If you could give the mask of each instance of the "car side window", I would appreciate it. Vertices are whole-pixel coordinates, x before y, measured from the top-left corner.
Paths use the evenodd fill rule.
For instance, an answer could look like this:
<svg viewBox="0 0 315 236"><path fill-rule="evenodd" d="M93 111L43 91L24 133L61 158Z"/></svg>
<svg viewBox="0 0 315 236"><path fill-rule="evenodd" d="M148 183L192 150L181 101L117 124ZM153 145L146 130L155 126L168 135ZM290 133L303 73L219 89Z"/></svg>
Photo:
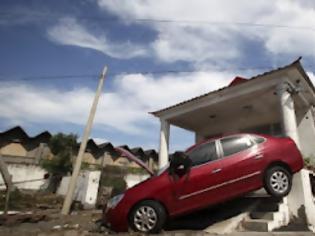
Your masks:
<svg viewBox="0 0 315 236"><path fill-rule="evenodd" d="M224 156L228 156L239 152L247 149L253 146L254 144L248 137L244 136L232 136L234 137L230 137L222 139L221 138L221 143L223 151Z"/></svg>
<svg viewBox="0 0 315 236"><path fill-rule="evenodd" d="M218 155L217 155L215 142L214 141L212 142L206 143L199 146L192 150L188 155L192 162L192 166L196 166L210 161L213 161L218 159Z"/></svg>

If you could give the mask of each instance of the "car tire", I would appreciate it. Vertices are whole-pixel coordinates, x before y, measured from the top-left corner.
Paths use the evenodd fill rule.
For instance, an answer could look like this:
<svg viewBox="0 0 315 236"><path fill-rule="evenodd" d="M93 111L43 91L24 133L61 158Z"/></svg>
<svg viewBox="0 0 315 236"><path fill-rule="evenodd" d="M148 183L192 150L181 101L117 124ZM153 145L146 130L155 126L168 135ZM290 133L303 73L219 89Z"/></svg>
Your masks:
<svg viewBox="0 0 315 236"><path fill-rule="evenodd" d="M130 228L134 231L144 233L159 233L163 227L166 220L167 216L166 212L163 206L159 203L155 201L150 200L146 200L146 201L141 202L134 207L129 216L129 220Z"/></svg>
<svg viewBox="0 0 315 236"><path fill-rule="evenodd" d="M274 166L266 170L264 181L265 185L265 190L271 195L275 197L283 197L289 194L290 191L292 186L292 174L286 169L280 166Z"/></svg>

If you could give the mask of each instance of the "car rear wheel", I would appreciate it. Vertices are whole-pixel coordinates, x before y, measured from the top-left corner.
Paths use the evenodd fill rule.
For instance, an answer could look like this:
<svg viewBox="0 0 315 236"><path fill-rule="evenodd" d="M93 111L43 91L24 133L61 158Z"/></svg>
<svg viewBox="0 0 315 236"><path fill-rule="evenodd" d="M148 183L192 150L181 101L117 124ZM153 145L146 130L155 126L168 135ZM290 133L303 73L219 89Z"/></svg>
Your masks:
<svg viewBox="0 0 315 236"><path fill-rule="evenodd" d="M292 186L292 174L286 169L280 166L273 166L266 171L265 178L265 188L268 193L273 196L278 197L283 197L289 194L290 191Z"/></svg>
<svg viewBox="0 0 315 236"><path fill-rule="evenodd" d="M147 200L149 201L144 201L138 204L132 211L129 217L129 222L132 229L132 230L144 233L156 233L160 232L166 220L166 213L164 208L162 205L155 201Z"/></svg>

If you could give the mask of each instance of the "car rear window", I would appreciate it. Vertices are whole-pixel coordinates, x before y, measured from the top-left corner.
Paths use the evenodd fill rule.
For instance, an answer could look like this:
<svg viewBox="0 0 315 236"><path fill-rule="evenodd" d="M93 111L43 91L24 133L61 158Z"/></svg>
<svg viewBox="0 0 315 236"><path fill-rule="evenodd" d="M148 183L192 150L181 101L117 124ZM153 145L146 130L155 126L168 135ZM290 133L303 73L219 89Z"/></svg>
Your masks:
<svg viewBox="0 0 315 236"><path fill-rule="evenodd" d="M239 152L247 149L253 146L254 144L248 137L244 136L232 136L234 137L230 137L222 139L221 138L221 143L223 151L224 156L228 156Z"/></svg>

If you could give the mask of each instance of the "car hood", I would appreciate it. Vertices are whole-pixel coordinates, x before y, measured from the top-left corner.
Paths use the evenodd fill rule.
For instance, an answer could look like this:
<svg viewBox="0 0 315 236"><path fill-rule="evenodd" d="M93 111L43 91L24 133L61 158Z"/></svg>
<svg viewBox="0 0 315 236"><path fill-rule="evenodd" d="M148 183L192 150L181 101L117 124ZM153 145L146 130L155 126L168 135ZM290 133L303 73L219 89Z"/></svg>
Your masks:
<svg viewBox="0 0 315 236"><path fill-rule="evenodd" d="M130 152L127 150L123 148L119 147L115 147L115 151L121 154L121 156L125 157L130 160L135 162L136 163L140 166L150 174L150 176L154 176L154 174L152 170L150 170L150 169L145 163Z"/></svg>

